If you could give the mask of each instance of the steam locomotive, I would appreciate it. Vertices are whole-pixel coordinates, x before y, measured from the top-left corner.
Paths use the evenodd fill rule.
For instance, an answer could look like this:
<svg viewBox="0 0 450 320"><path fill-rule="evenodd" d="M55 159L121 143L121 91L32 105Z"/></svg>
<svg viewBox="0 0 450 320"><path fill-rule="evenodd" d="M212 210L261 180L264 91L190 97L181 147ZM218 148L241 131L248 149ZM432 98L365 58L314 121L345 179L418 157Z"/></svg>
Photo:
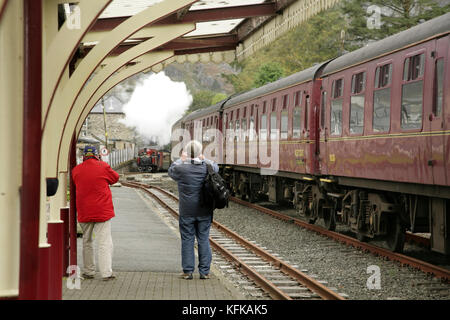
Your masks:
<svg viewBox="0 0 450 320"><path fill-rule="evenodd" d="M157 149L149 148L143 148L138 151L138 156L136 160L138 169L141 172L156 172L166 170L170 167L170 153L166 151L158 151Z"/></svg>

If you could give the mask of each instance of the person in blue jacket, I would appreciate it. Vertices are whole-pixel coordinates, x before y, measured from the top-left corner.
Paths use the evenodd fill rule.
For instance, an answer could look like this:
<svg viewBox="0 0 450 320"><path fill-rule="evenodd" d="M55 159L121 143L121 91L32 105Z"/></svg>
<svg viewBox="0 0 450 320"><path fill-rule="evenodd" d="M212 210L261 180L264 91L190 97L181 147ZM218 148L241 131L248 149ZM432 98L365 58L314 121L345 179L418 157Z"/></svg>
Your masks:
<svg viewBox="0 0 450 320"><path fill-rule="evenodd" d="M209 274L212 257L209 241L209 233L212 221L213 209L201 206L201 191L203 182L207 174L207 168L206 163L210 163L215 171L219 171L218 165L212 161L204 158L202 154L202 145L199 141L192 140L186 146L180 159L172 163L168 170L168 175L177 182L179 195L179 227L181 238L181 244L182 266L183 271L182 278L189 280L193 279L193 274L195 267L195 257L194 246L195 238L197 238L199 259L198 270L200 274L200 279L209 279Z"/></svg>

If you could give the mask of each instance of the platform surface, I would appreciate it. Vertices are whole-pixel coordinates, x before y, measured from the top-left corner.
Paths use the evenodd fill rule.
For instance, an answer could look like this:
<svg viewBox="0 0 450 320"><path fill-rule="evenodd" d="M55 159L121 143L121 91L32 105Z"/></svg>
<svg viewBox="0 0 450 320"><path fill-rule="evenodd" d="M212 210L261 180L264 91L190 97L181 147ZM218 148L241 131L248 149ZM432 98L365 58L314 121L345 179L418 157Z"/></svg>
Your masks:
<svg viewBox="0 0 450 320"><path fill-rule="evenodd" d="M198 272L194 272L194 280L185 280L180 278L181 271L181 243L178 232L170 228L148 203L133 189L122 187L111 188L116 215L112 222L112 235L114 248L113 255L113 271L117 278L109 281L102 281L98 272L95 278L81 280L80 289L69 289L65 282L63 282L63 300L95 300L126 299L141 300L232 300L241 298L238 292L234 291L232 287L218 272L211 268L211 280L200 280ZM82 239L78 237L78 266L82 269Z"/></svg>

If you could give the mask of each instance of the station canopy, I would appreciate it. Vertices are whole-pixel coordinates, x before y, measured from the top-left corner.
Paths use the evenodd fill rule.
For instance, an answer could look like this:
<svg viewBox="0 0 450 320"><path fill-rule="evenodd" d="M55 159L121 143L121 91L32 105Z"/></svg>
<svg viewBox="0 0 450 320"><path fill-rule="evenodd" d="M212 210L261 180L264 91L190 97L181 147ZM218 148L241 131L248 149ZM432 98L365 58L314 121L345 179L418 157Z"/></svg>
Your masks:
<svg viewBox="0 0 450 320"><path fill-rule="evenodd" d="M174 50L175 55L190 54L220 51L235 50L239 43L251 34L266 21L274 17L277 13L295 0L200 0L183 10L176 12L153 23L152 25L187 23L195 23L197 29L162 46L159 50ZM96 44L95 37L96 33L108 31L113 29L128 18L160 2L169 0L114 0L104 10L90 30L91 37L84 39L82 45L86 54ZM109 54L117 56L131 47L139 44L149 38L139 38L131 36ZM65 11L71 11L70 6L66 4Z"/></svg>

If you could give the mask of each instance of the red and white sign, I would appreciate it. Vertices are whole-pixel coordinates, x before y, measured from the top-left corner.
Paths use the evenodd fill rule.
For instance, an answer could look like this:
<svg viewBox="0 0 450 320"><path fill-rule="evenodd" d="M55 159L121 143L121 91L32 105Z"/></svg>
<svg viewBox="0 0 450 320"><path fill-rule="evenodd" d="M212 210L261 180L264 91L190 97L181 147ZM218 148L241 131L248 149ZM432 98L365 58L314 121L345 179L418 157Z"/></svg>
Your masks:
<svg viewBox="0 0 450 320"><path fill-rule="evenodd" d="M104 147L103 146L100 150L100 154L103 156L107 156L109 153L108 149Z"/></svg>

